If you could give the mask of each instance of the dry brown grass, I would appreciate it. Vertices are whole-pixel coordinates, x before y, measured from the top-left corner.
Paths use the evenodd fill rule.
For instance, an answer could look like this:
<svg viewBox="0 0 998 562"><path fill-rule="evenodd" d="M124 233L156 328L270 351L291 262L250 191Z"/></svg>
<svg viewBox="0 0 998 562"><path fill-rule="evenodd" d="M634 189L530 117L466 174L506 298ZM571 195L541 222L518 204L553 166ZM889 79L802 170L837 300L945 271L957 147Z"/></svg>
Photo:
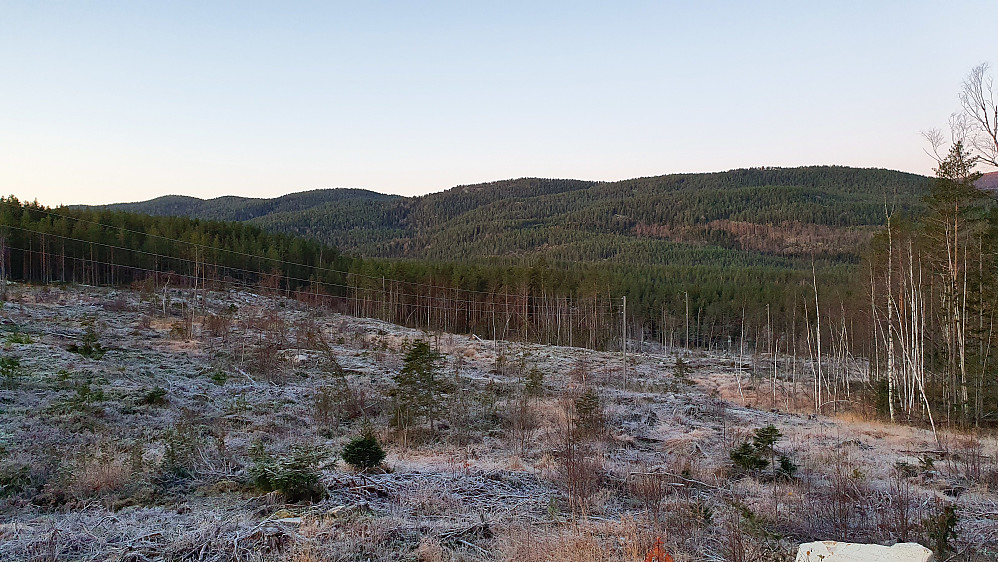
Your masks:
<svg viewBox="0 0 998 562"><path fill-rule="evenodd" d="M213 337L217 337L225 339L231 332L233 322L230 316L218 314L209 314L203 318L201 329L203 334Z"/></svg>
<svg viewBox="0 0 998 562"><path fill-rule="evenodd" d="M587 562L623 562L627 559L617 544L616 538L600 532L593 526L583 525L572 528L540 528L530 525L511 527L497 541L498 560L513 562L549 562L558 561Z"/></svg>
<svg viewBox="0 0 998 562"><path fill-rule="evenodd" d="M445 552L439 540L434 537L423 537L420 541L416 549L415 554L420 562L442 562L449 557L445 558Z"/></svg>
<svg viewBox="0 0 998 562"><path fill-rule="evenodd" d="M603 561L618 562L643 562L657 540L662 539L665 544L665 550L674 556L677 562L685 562L693 559L683 553L681 548L668 539L669 531L664 528L657 529L642 521L629 516L616 521L570 523L559 525L514 525L504 528L494 542L496 559L513 562L552 562L556 561L589 562Z"/></svg>
<svg viewBox="0 0 998 562"><path fill-rule="evenodd" d="M133 483L133 471L126 460L111 453L98 452L81 456L77 463L67 474L64 489L70 497L79 500L84 500L94 498L106 498L123 491Z"/></svg>
<svg viewBox="0 0 998 562"><path fill-rule="evenodd" d="M415 482L406 487L404 493L400 495L399 504L402 509L411 510L418 516L430 516L453 515L463 510L460 502L442 482L428 480L424 482Z"/></svg>

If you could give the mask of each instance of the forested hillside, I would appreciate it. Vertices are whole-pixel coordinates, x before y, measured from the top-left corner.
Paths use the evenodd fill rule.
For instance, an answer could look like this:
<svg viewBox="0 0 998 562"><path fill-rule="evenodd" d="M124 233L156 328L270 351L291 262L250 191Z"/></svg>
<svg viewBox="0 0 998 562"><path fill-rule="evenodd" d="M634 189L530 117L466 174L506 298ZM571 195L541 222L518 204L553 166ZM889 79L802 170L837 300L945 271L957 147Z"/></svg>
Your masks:
<svg viewBox="0 0 998 562"><path fill-rule="evenodd" d="M0 250L7 275L17 280L118 284L132 282L197 288L250 285L325 304L343 312L424 328L518 340L612 350L626 338L689 347L811 354L835 363L815 373L815 410L853 393L854 357L867 357L868 388L886 416L920 417L917 400L965 423L991 422L996 389L985 377L993 331L989 314L994 300L991 249L998 218L987 194L976 189L971 159L956 145L935 180L898 172L836 168L766 169L647 178L610 183L525 179L462 187L414 199L379 197L366 192L315 192L241 207L236 198L190 205L223 205L230 216L248 216L267 208L275 210L241 223L143 215L104 209L52 209L0 198ZM342 240L347 253L318 241L259 228L268 221L270 228ZM947 262L945 249L959 246L962 263ZM930 315L925 308L930 301L944 304ZM895 356L903 346L903 361L881 361Z"/></svg>
<svg viewBox="0 0 998 562"><path fill-rule="evenodd" d="M833 261L854 261L870 238L874 227L884 224L885 204L904 215L919 211L929 179L895 171L824 166L788 169L764 168L705 174L678 174L613 182L537 179L530 178L464 186L416 198L388 196L361 190L317 190L266 200L225 197L206 201L174 196L144 202L114 205L110 208L154 214L248 221L269 231L301 235L332 244L349 253L361 256L428 259L477 259L499 256L521 264L541 256L556 261L610 261L637 264L785 264L759 255L827 258Z"/></svg>
<svg viewBox="0 0 998 562"><path fill-rule="evenodd" d="M501 304L511 332L564 342L558 329L553 334L535 322L553 310L577 323L569 341L587 345L613 338L620 295L628 295L629 316L648 336L662 341L680 336L694 343L724 342L772 316L771 330L789 321L817 278L830 297L846 304L856 301L856 268L889 210L897 218L920 214L930 178L888 170L821 166L788 169L762 168L703 174L680 174L607 182L526 178L463 186L415 198L384 196L361 190L323 190L293 194L272 200L167 198L110 207L150 213L238 219L272 232L304 236L330 244L348 256L353 290L366 291L369 304L385 299L424 307L462 302L481 313ZM496 331L490 320L469 313L458 325L441 318L449 328ZM427 290L413 286L392 289L390 280L431 284L438 300L419 305Z"/></svg>
<svg viewBox="0 0 998 562"><path fill-rule="evenodd" d="M619 339L621 295L628 295L630 329L656 339L708 344L729 339L746 320L757 324L768 309L778 313L791 308L799 297L797 288L811 286L810 262L782 256L610 234L544 254L496 259L433 259L399 259L348 257L322 242L265 231L251 224L147 215L103 209L48 208L10 198L0 200L0 254L4 255L5 275L14 280L118 285L136 282L189 287L260 286L323 301L347 313L380 316L395 322L508 338L604 347ZM818 264L821 281L837 291L848 287L850 268L825 261ZM488 194L470 194L469 200Z"/></svg>
<svg viewBox="0 0 998 562"><path fill-rule="evenodd" d="M0 263L4 276L14 280L118 285L154 279L156 283L189 286L211 284L246 285L270 284L287 291L298 290L317 283L342 284L346 277L338 271L349 268L350 260L341 256L335 249L316 241L267 232L253 226L237 222L196 220L182 217L159 217L119 211L55 208L0 197Z"/></svg>

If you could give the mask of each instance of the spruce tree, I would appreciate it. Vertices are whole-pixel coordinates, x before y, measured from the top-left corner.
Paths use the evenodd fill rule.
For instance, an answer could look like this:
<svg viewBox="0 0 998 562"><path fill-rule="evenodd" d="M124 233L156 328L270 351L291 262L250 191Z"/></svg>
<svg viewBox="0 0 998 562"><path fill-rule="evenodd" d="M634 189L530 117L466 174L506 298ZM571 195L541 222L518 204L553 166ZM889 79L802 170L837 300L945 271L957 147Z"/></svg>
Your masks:
<svg viewBox="0 0 998 562"><path fill-rule="evenodd" d="M425 340L416 340L405 356L402 368L394 377L395 387L392 392L395 403L394 424L399 427L406 428L421 421L429 422L432 431L436 420L440 419L443 409L445 396L452 391L452 384L442 376L443 355L432 349Z"/></svg>

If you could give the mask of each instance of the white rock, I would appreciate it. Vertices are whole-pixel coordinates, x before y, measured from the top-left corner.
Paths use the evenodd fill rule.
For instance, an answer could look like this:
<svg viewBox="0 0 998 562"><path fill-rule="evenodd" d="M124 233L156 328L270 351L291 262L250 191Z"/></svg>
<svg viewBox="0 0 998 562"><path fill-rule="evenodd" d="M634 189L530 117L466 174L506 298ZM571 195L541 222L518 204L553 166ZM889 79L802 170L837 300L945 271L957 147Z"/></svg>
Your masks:
<svg viewBox="0 0 998 562"><path fill-rule="evenodd" d="M802 544L799 548L795 562L930 562L934 560L932 551L916 543L898 543L891 547L872 544L847 543L834 541L819 541Z"/></svg>

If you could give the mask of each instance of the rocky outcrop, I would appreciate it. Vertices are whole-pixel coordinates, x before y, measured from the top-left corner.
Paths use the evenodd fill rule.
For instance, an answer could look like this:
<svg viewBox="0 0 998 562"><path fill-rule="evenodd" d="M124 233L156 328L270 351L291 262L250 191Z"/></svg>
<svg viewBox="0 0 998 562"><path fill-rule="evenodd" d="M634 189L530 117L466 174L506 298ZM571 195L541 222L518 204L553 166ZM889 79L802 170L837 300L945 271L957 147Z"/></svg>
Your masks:
<svg viewBox="0 0 998 562"><path fill-rule="evenodd" d="M800 545L795 562L932 562L934 559L932 551L916 543L899 543L890 547L872 544L847 543L834 541L819 541Z"/></svg>

